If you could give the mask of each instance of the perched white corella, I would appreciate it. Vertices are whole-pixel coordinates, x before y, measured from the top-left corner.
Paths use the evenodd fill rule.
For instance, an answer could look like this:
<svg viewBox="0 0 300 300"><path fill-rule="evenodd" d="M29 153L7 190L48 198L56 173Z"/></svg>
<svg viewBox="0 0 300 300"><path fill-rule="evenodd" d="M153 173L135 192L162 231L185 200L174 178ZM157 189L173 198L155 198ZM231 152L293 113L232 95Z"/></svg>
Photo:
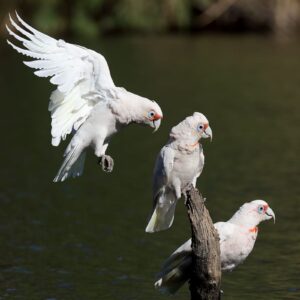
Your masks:
<svg viewBox="0 0 300 300"><path fill-rule="evenodd" d="M231 271L237 266L243 262L251 252L254 246L258 232L258 226L260 222L273 218L275 223L275 215L273 211L269 206L268 203L262 200L255 200L245 204L226 222L217 222L214 225L218 232L220 240L221 264L222 271ZM163 291L173 294L187 281L190 279L192 259L191 253L191 239L190 239L177 249L165 262L159 274L155 283L155 287Z"/></svg>
<svg viewBox="0 0 300 300"><path fill-rule="evenodd" d="M162 148L156 160L153 176L153 209L150 220L146 228L146 232L155 232L167 229L171 226L173 222L176 204L180 198L184 189L191 184L196 185L196 182L202 171L204 164L204 156L202 147L199 141L202 138L212 138L212 132L207 119L202 113L196 112L193 115L188 117L177 125L172 128L169 136L169 140L166 145Z"/></svg>
<svg viewBox="0 0 300 300"><path fill-rule="evenodd" d="M50 82L58 87L51 95L49 106L52 120L52 146L58 146L70 133L74 134L64 154L65 160L53 181L64 181L66 178L80 176L83 171L86 149L91 145L104 171L112 171L113 161L111 157L105 154L111 137L122 128L131 123L147 124L156 130L159 128L162 117L162 111L157 103L146 98L131 93L120 87L116 87L111 77L109 68L105 59L101 54L83 47L55 39L38 31L26 23L16 13L19 25L10 17L10 21L16 32L7 27L9 34L22 43L25 49L19 47L8 41L8 43L18 52L35 60L31 61L23 61L26 65L37 70L33 73L40 77L51 77Z"/></svg>

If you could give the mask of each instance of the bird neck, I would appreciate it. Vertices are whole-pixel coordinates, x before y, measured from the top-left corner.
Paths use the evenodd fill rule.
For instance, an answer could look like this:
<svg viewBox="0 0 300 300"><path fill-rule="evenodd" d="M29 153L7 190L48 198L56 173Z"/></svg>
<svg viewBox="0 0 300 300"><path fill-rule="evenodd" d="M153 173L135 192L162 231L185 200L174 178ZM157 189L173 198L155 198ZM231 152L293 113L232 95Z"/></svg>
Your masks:
<svg viewBox="0 0 300 300"><path fill-rule="evenodd" d="M169 140L169 144L171 144L175 149L186 152L187 153L192 153L199 150L202 151L202 146L199 141L192 141L189 139L174 139L172 136Z"/></svg>
<svg viewBox="0 0 300 300"><path fill-rule="evenodd" d="M137 97L127 96L126 98L126 94L132 94L126 91L126 93L122 93L118 99L111 100L110 107L112 111L115 115L119 123L126 125L129 124L133 122L140 123L144 120L144 117L141 112L140 103L141 105L140 101Z"/></svg>
<svg viewBox="0 0 300 300"><path fill-rule="evenodd" d="M236 212L228 222L232 223L233 224L247 228L250 230L256 230L252 228L257 228L259 221L258 221L256 216L250 211L251 212L247 211L240 210Z"/></svg>
<svg viewBox="0 0 300 300"><path fill-rule="evenodd" d="M258 231L258 227L256 226L254 227L253 227L247 230L251 233L257 233Z"/></svg>

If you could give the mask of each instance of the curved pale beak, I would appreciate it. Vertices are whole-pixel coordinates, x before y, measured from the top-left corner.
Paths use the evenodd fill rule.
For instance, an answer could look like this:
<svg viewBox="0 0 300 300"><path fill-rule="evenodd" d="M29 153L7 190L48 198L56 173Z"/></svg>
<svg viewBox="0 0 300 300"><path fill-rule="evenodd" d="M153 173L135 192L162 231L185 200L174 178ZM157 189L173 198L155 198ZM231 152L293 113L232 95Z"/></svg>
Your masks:
<svg viewBox="0 0 300 300"><path fill-rule="evenodd" d="M203 138L210 138L211 142L212 140L213 134L211 128L208 126L203 132L201 136Z"/></svg>
<svg viewBox="0 0 300 300"><path fill-rule="evenodd" d="M154 127L154 131L152 132L156 132L159 128L161 123L162 116L158 114L157 113L151 121L150 120L150 125L153 129Z"/></svg>
<svg viewBox="0 0 300 300"><path fill-rule="evenodd" d="M158 120L155 120L151 122L153 124L152 128L153 126L154 130L153 132L156 132L160 126L161 122L161 119L156 119Z"/></svg>
<svg viewBox="0 0 300 300"><path fill-rule="evenodd" d="M269 206L265 212L266 216L267 214L267 219L269 219L273 218L275 224L275 214L271 208Z"/></svg>

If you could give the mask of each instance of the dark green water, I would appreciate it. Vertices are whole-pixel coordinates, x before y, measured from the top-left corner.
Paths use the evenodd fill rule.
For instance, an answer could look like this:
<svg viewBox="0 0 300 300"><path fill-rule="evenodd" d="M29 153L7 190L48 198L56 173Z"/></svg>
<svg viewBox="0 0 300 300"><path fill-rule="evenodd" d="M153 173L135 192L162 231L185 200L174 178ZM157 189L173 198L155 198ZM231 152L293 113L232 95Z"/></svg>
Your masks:
<svg viewBox="0 0 300 300"><path fill-rule="evenodd" d="M51 183L61 161L65 144L57 149L50 145L50 120L47 110L49 94L53 88L47 81L33 76L31 71L21 64L21 58L2 42L0 49L1 128L0 209L0 299L58 300L63 299L139 300L168 299L153 289L153 279L162 262L172 251L189 237L190 231L183 202L178 205L174 226L170 230L153 235L143 233L151 204L151 174L156 154L167 139L170 128L192 112L199 111L207 114L214 132L213 143L205 142L206 166L197 184L207 199L207 204L214 221L227 220L242 203L259 198L266 200L276 213L277 221L261 224L259 235L255 248L246 262L233 272L223 276L222 288L225 292L224 299L300 299L300 191L299 172L300 47L299 43L280 44L263 37L203 37L137 38L111 38L84 45L101 51L107 58L116 84L158 101L163 109L165 117L160 130L154 135L149 128L131 126L114 138L108 152L115 158L115 171L111 174L104 174L96 164L96 158L90 152L83 177L60 184ZM189 293L186 285L173 299L189 299Z"/></svg>

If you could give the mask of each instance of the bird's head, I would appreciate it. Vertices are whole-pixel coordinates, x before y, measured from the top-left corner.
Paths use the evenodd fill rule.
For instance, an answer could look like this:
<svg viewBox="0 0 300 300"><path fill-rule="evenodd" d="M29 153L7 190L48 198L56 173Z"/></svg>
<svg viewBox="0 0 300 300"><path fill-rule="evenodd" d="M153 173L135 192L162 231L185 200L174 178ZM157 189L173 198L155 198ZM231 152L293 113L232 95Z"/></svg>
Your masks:
<svg viewBox="0 0 300 300"><path fill-rule="evenodd" d="M249 203L249 208L253 213L256 217L258 221L258 224L263 221L272 219L272 217L275 224L275 214L271 208L269 207L268 203L263 200L255 200Z"/></svg>
<svg viewBox="0 0 300 300"><path fill-rule="evenodd" d="M240 208L238 212L230 219L236 221L232 223L236 223L240 225L252 227L256 226L261 222L272 219L273 218L275 224L275 214L266 201L262 200L255 200L248 203L243 204Z"/></svg>
<svg viewBox="0 0 300 300"><path fill-rule="evenodd" d="M177 125L173 127L171 131L170 136L175 139L179 139L190 140L191 143L196 143L202 138L210 138L212 141L212 131L209 125L209 121L207 119L203 114L195 111L193 115L188 117Z"/></svg>
<svg viewBox="0 0 300 300"><path fill-rule="evenodd" d="M110 107L119 120L119 122L125 124L136 123L150 126L156 131L160 127L161 119L163 118L163 114L161 108L156 102L129 92L124 89L119 88L118 101L113 101L110 103Z"/></svg>
<svg viewBox="0 0 300 300"><path fill-rule="evenodd" d="M160 126L163 115L162 111L159 105L154 101L149 100L145 102L144 107L142 114L142 123L143 123L150 126L150 127L154 128L154 132L157 131Z"/></svg>

